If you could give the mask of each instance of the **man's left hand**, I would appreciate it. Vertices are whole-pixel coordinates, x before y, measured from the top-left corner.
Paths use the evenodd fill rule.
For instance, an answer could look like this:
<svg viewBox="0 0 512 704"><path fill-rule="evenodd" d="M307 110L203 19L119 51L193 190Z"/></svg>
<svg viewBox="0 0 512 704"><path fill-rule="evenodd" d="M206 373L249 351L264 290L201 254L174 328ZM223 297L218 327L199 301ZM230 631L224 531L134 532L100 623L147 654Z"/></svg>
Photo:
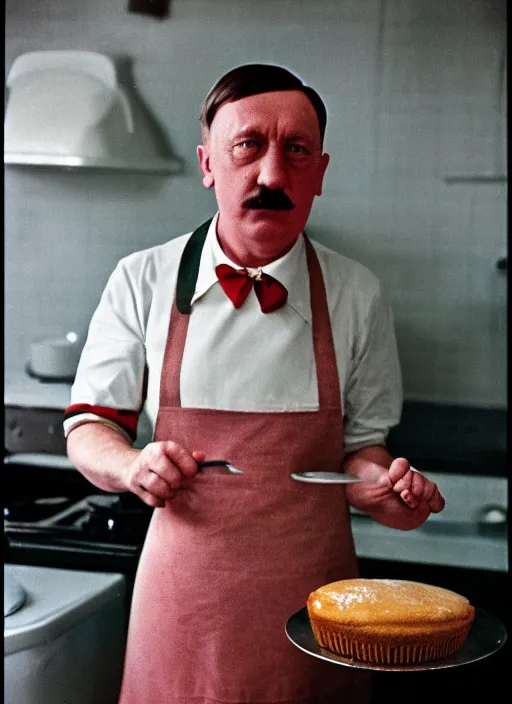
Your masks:
<svg viewBox="0 0 512 704"><path fill-rule="evenodd" d="M418 527L424 523L432 513L437 513L443 510L445 502L436 484L419 472L411 468L410 463L404 458L393 458L383 446L371 446L355 452L348 456L344 464L344 470L360 477L364 482L346 485L346 496L350 505L369 515L378 522L384 525L402 530L410 530Z"/></svg>
<svg viewBox="0 0 512 704"><path fill-rule="evenodd" d="M409 507L414 509L423 502L427 504L431 512L438 513L444 509L445 501L441 494L437 485L418 471L412 468L407 460L403 458L396 458L391 464L388 471L388 475L394 492L400 495L400 497Z"/></svg>

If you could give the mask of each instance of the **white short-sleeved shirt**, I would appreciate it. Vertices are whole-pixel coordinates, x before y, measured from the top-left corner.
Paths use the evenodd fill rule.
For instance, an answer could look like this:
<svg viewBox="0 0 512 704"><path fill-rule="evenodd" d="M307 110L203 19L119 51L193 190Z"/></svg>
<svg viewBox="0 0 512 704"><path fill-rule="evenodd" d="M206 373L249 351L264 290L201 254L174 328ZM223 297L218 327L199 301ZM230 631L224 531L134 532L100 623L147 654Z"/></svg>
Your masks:
<svg viewBox="0 0 512 704"><path fill-rule="evenodd" d="M309 282L304 241L301 236L287 254L262 269L276 278L289 289L286 306L271 314L263 314L253 289L242 307L236 310L218 283L214 267L223 262L239 268L222 251L216 235L217 214L211 223L202 253L181 369L180 386L182 406L241 411L301 411L318 409L318 393L312 338ZM160 376L180 258L190 233L163 244L123 258L111 275L92 320L71 393L72 413L65 421L65 433L85 421L105 422L120 430L114 416L100 409L138 412L143 408L153 429L159 408ZM367 268L313 241L325 282L335 348L345 426L345 450L349 452L374 444L384 444L389 429L399 422L402 403L401 377L391 311L381 292L379 281ZM143 378L147 366L147 395L143 399Z"/></svg>

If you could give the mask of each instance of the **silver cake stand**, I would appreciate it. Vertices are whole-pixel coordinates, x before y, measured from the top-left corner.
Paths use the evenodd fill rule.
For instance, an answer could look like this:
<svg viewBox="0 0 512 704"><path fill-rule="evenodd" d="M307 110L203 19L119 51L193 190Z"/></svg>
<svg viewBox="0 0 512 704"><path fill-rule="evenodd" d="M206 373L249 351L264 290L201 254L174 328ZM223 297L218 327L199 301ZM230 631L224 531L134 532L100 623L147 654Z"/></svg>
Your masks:
<svg viewBox="0 0 512 704"><path fill-rule="evenodd" d="M310 623L307 608L303 607L289 618L285 626L286 635L295 646L311 656L339 665L369 670L388 671L416 671L435 670L459 666L475 662L491 655L500 649L505 643L507 639L507 630L501 621L481 608L477 608L475 618L470 632L462 648L457 652L447 657L418 664L406 665L397 664L387 665L372 665L347 658L320 647L315 638Z"/></svg>

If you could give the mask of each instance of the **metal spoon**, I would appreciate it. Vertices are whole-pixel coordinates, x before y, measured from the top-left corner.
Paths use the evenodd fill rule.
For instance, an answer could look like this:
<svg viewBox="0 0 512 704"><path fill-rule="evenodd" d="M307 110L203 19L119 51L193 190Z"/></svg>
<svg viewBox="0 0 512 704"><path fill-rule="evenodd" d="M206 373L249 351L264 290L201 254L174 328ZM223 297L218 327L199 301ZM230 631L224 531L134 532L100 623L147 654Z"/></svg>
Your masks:
<svg viewBox="0 0 512 704"><path fill-rule="evenodd" d="M199 471L209 467L221 467L225 469L228 473L236 475L243 474L243 471L233 466L228 462L224 460L210 460L199 463Z"/></svg>
<svg viewBox="0 0 512 704"><path fill-rule="evenodd" d="M292 473L290 476L297 481L309 483L332 484L340 484L355 483L365 481L356 476L347 473L327 472L318 471L320 472L302 472Z"/></svg>

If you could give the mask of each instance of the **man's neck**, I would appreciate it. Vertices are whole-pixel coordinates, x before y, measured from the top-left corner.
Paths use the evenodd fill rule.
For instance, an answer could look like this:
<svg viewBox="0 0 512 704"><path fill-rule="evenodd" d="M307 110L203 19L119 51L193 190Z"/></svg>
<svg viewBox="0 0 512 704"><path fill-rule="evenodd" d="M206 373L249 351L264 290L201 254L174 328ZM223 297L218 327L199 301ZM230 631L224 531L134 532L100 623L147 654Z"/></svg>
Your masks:
<svg viewBox="0 0 512 704"><path fill-rule="evenodd" d="M225 237L219 231L218 222L216 232L217 240L222 250L231 261L241 267L257 268L261 268L282 257L293 248L297 238L281 250L267 254L261 251L256 251L257 247L247 247L243 241L238 243L236 247L232 247Z"/></svg>

